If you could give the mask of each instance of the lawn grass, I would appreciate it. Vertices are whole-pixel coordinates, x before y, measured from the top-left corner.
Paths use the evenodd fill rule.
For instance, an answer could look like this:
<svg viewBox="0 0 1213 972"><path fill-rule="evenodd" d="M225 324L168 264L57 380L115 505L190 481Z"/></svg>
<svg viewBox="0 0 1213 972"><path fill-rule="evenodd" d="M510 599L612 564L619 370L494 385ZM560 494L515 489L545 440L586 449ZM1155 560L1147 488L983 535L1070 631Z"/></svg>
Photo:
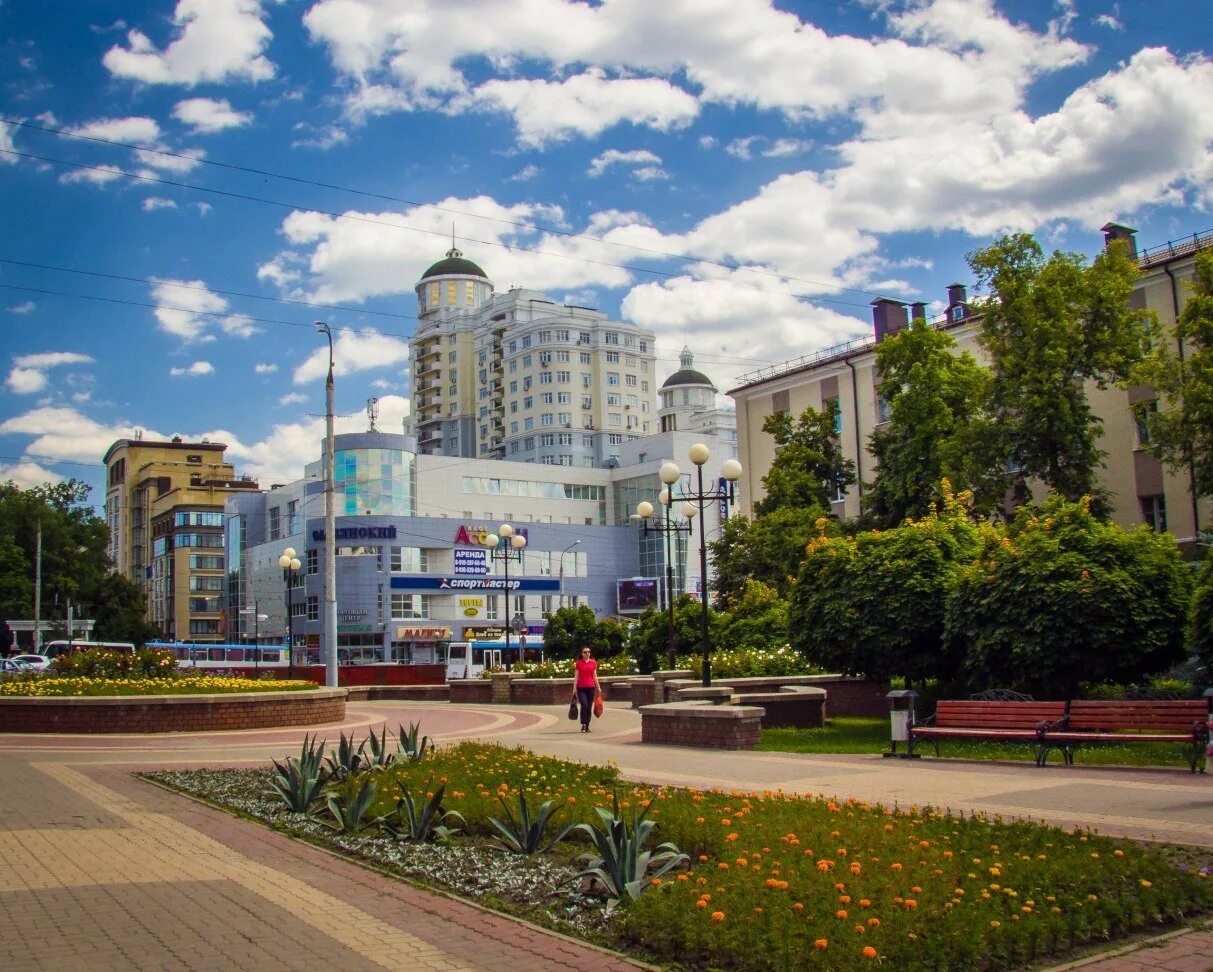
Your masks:
<svg viewBox="0 0 1213 972"><path fill-rule="evenodd" d="M827 726L817 729L776 728L763 730L759 749L765 751L828 754L871 754L887 752L889 748L889 721L885 719L852 717L830 719ZM1077 748L1074 752L1075 764L1114 766L1162 766L1186 768L1186 759L1177 745L1136 743L1128 745L1107 745ZM1032 746L978 741L940 740L940 758L949 759L1033 761L1035 755ZM924 758L934 758L934 748L924 742L917 748ZM1055 751L1050 756L1051 761L1061 764L1061 755Z"/></svg>

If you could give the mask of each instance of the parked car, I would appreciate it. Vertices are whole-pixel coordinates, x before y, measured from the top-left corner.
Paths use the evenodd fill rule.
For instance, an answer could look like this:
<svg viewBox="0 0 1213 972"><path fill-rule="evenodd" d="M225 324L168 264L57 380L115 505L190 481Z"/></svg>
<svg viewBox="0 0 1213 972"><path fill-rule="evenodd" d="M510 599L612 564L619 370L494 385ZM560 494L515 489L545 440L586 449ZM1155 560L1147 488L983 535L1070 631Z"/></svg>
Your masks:
<svg viewBox="0 0 1213 972"><path fill-rule="evenodd" d="M34 654L25 654L16 656L9 660L25 665L26 670L43 671L49 667L51 660L45 656Z"/></svg>
<svg viewBox="0 0 1213 972"><path fill-rule="evenodd" d="M30 670L26 665L13 659L3 658L0 661L0 674L16 674L26 672Z"/></svg>

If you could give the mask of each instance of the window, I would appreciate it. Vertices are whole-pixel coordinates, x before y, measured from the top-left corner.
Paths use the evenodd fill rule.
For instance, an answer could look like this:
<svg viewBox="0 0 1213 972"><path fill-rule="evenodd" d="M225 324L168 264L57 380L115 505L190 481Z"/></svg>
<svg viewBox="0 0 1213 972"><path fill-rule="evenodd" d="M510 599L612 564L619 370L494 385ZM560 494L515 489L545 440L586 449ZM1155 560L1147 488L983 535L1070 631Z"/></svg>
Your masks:
<svg viewBox="0 0 1213 972"><path fill-rule="evenodd" d="M223 555L201 554L191 554L189 557L189 565L190 569L212 570L218 570L223 569Z"/></svg>
<svg viewBox="0 0 1213 972"><path fill-rule="evenodd" d="M319 610L319 595L311 595L306 597L306 619L309 621L318 621L320 613Z"/></svg>
<svg viewBox="0 0 1213 972"><path fill-rule="evenodd" d="M509 383L509 390L511 394L517 394L518 390L518 384L517 380L511 380Z"/></svg>
<svg viewBox="0 0 1213 972"><path fill-rule="evenodd" d="M526 411L533 407L533 396L526 396L523 400L523 407Z"/></svg>
<svg viewBox="0 0 1213 972"><path fill-rule="evenodd" d="M608 420L610 426L614 427L618 427L622 425L622 416L618 413L609 413Z"/></svg>
<svg viewBox="0 0 1213 972"><path fill-rule="evenodd" d="M539 380L541 384L548 384L553 383L553 376L551 372L546 371L539 374Z"/></svg>
<svg viewBox="0 0 1213 972"><path fill-rule="evenodd" d="M413 572L424 573L427 569L427 552L421 548L393 546L390 550L389 564L391 572Z"/></svg>
<svg viewBox="0 0 1213 972"><path fill-rule="evenodd" d="M465 297L466 303L470 305L474 303L474 283L468 280L465 284Z"/></svg>
<svg viewBox="0 0 1213 972"><path fill-rule="evenodd" d="M582 435L582 444L583 448L588 448L592 449L594 446L594 436L590 435Z"/></svg>
<svg viewBox="0 0 1213 972"><path fill-rule="evenodd" d="M544 392L541 396L542 403L546 405L550 405L554 403L554 394L551 392Z"/></svg>
<svg viewBox="0 0 1213 972"><path fill-rule="evenodd" d="M620 361L620 356L619 352L611 351L606 352L606 362L612 364L618 364Z"/></svg>
<svg viewBox="0 0 1213 972"><path fill-rule="evenodd" d="M508 369L510 373L515 373L517 369L517 359L509 361L509 369Z"/></svg>
<svg viewBox="0 0 1213 972"><path fill-rule="evenodd" d="M608 386L617 387L620 385L620 374L617 372L607 372L607 382Z"/></svg>
<svg viewBox="0 0 1213 972"><path fill-rule="evenodd" d="M571 393L564 391L557 393L557 400L559 404L571 404Z"/></svg>
<svg viewBox="0 0 1213 972"><path fill-rule="evenodd" d="M486 620L499 620L499 599L496 594L486 596L485 603L485 616Z"/></svg>
<svg viewBox="0 0 1213 972"><path fill-rule="evenodd" d="M568 412L559 412L557 418L558 423L565 425L571 425L572 421L572 414Z"/></svg>
<svg viewBox="0 0 1213 972"><path fill-rule="evenodd" d="M314 575L318 573L319 557L319 552L318 548L309 548L306 552L306 573L310 575Z"/></svg>
<svg viewBox="0 0 1213 972"><path fill-rule="evenodd" d="M625 380L626 385L630 387L638 387L638 380L637 376L631 374L627 374Z"/></svg>
<svg viewBox="0 0 1213 972"><path fill-rule="evenodd" d="M591 375L587 373L583 373L581 376L581 381L583 388L590 388L592 383L592 379Z"/></svg>
<svg viewBox="0 0 1213 972"><path fill-rule="evenodd" d="M563 446L571 446L573 443L573 437L572 433L559 433L558 438L559 444Z"/></svg>
<svg viewBox="0 0 1213 972"><path fill-rule="evenodd" d="M584 365L588 365L591 364L591 354L588 352L579 352L579 362Z"/></svg>
<svg viewBox="0 0 1213 972"><path fill-rule="evenodd" d="M191 635L210 634L218 635L219 631L219 620L203 620L191 619L189 623L189 632Z"/></svg>
<svg viewBox="0 0 1213 972"><path fill-rule="evenodd" d="M457 302L457 282L453 281L448 281L447 292L447 303L452 305Z"/></svg>
<svg viewBox="0 0 1213 972"><path fill-rule="evenodd" d="M609 345L617 345L620 343L619 338L619 334L615 332L606 332L604 342Z"/></svg>
<svg viewBox="0 0 1213 972"><path fill-rule="evenodd" d="M592 409L593 405L593 400L591 395L583 395L581 399L581 409Z"/></svg>
<svg viewBox="0 0 1213 972"><path fill-rule="evenodd" d="M196 512L177 512L174 517L174 525L178 527L187 526L220 527L224 526L224 513Z"/></svg>
<svg viewBox="0 0 1213 972"><path fill-rule="evenodd" d="M627 397L627 406L634 408L638 405L638 399L636 395L630 394Z"/></svg>
<svg viewBox="0 0 1213 972"><path fill-rule="evenodd" d="M553 413L542 413L541 418L541 425L546 426L550 426L554 424L554 417Z"/></svg>
<svg viewBox="0 0 1213 972"><path fill-rule="evenodd" d="M635 337L631 335L625 335L623 341L624 346L630 348L635 347L636 341Z"/></svg>
<svg viewBox="0 0 1213 972"><path fill-rule="evenodd" d="M559 383L569 383L571 380L571 375L569 371L558 371L556 374L556 381Z"/></svg>
<svg viewBox="0 0 1213 972"><path fill-rule="evenodd" d="M528 375L523 377L523 383L522 387L524 392L531 389L533 380L531 376Z"/></svg>
<svg viewBox="0 0 1213 972"><path fill-rule="evenodd" d="M1147 448L1151 442L1151 424L1153 417L1158 411L1158 401L1152 401L1138 404L1134 409L1136 424L1138 444L1138 448Z"/></svg>
<svg viewBox="0 0 1213 972"><path fill-rule="evenodd" d="M580 331L578 339L579 343L587 345L591 343L591 333L586 331Z"/></svg>
<svg viewBox="0 0 1213 972"><path fill-rule="evenodd" d="M648 341L642 338L639 342L639 352L647 352L648 348Z"/></svg>
<svg viewBox="0 0 1213 972"><path fill-rule="evenodd" d="M517 343L514 339L509 342L508 349L509 353L512 354L516 353L517 349Z"/></svg>
<svg viewBox="0 0 1213 972"><path fill-rule="evenodd" d="M525 335L521 340L521 345L523 349L530 348L532 339L530 335ZM524 361L524 366L530 366L530 355Z"/></svg>
<svg viewBox="0 0 1213 972"><path fill-rule="evenodd" d="M614 433L608 434L608 445L618 445L622 444L623 440L622 434Z"/></svg>
<svg viewBox="0 0 1213 972"><path fill-rule="evenodd" d="M621 395L618 393L607 393L607 406L619 406L621 403Z"/></svg>
<svg viewBox="0 0 1213 972"><path fill-rule="evenodd" d="M430 615L430 597L426 595L401 593L391 593L391 619L396 620L428 619Z"/></svg>
<svg viewBox="0 0 1213 972"><path fill-rule="evenodd" d="M531 417L527 417L524 419L524 423L523 427L525 431L529 431L533 430L534 426L534 419Z"/></svg>
<svg viewBox="0 0 1213 972"><path fill-rule="evenodd" d="M558 363L568 363L571 359L570 351L564 350L556 352L556 359Z"/></svg>
<svg viewBox="0 0 1213 972"><path fill-rule="evenodd" d="M877 424L884 424L891 421L891 407L887 399L882 395L878 394L876 402L876 414Z"/></svg>
<svg viewBox="0 0 1213 972"><path fill-rule="evenodd" d="M956 321L963 319L965 315L965 308L963 305L959 305L952 308L951 313L951 320Z"/></svg>
<svg viewBox="0 0 1213 972"><path fill-rule="evenodd" d="M539 436L539 444L541 447L546 446L551 446L555 444L555 436L551 433L546 433Z"/></svg>
<svg viewBox="0 0 1213 972"><path fill-rule="evenodd" d="M293 535L300 532L300 527L298 511L298 501L293 500L288 502L287 507L287 535Z"/></svg>
<svg viewBox="0 0 1213 972"><path fill-rule="evenodd" d="M533 436L531 437L525 437L523 444L523 448L528 451L534 449L535 445L535 440ZM492 519L491 517L488 519Z"/></svg>
<svg viewBox="0 0 1213 972"><path fill-rule="evenodd" d="M836 435L841 435L843 426L840 403L838 397L834 396L823 401L823 411L833 415L834 419L834 431Z"/></svg>
<svg viewBox="0 0 1213 972"><path fill-rule="evenodd" d="M517 420L512 420L510 423L510 434L515 436L518 432L519 428L519 424Z"/></svg>
<svg viewBox="0 0 1213 972"><path fill-rule="evenodd" d="M224 577L216 575L201 575L197 576L190 576L189 581L189 591L214 591L219 592L224 589Z"/></svg>
<svg viewBox="0 0 1213 972"><path fill-rule="evenodd" d="M448 354L448 363L455 363L457 360L457 351L450 351ZM481 363L484 363L484 357L482 353L480 360Z"/></svg>
<svg viewBox="0 0 1213 972"><path fill-rule="evenodd" d="M551 352L545 351L540 353L539 360L541 365L548 364L551 362L552 358Z"/></svg>
<svg viewBox="0 0 1213 972"><path fill-rule="evenodd" d="M556 340L559 342L566 342L570 341L570 331L566 329L558 329L556 332ZM561 352L566 354L569 352Z"/></svg>
<svg viewBox="0 0 1213 972"><path fill-rule="evenodd" d="M1167 528L1165 495L1159 494L1154 496L1140 497L1141 510L1143 522L1154 530L1160 532L1165 532Z"/></svg>
<svg viewBox="0 0 1213 972"><path fill-rule="evenodd" d="M551 331L545 330L538 332L537 339L538 343L543 344L547 344L551 343ZM550 354L549 359L550 361Z"/></svg>

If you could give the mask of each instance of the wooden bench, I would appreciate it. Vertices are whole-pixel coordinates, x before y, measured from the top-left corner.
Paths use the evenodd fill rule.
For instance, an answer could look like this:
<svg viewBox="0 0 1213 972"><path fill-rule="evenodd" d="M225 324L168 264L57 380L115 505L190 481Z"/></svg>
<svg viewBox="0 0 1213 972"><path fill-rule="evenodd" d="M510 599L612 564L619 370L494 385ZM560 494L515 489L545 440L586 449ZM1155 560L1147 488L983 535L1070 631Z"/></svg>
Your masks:
<svg viewBox="0 0 1213 972"><path fill-rule="evenodd" d="M938 743L939 739L988 740L1002 742L1020 742L1032 745L1036 751L1036 765L1042 765L1047 748L1045 744L1045 731L1065 716L1066 702L965 700L961 701L938 701L934 717L909 725L908 754L913 756L916 745L923 740L930 742L939 755Z"/></svg>
<svg viewBox="0 0 1213 972"><path fill-rule="evenodd" d="M1073 749L1080 745L1151 743L1173 743L1179 745L1189 763L1190 771L1194 773L1209 741L1209 703L1204 700L1117 701L1071 701L1065 717L1044 733L1045 749L1037 764L1043 765L1051 748L1060 750L1066 765L1073 765Z"/></svg>

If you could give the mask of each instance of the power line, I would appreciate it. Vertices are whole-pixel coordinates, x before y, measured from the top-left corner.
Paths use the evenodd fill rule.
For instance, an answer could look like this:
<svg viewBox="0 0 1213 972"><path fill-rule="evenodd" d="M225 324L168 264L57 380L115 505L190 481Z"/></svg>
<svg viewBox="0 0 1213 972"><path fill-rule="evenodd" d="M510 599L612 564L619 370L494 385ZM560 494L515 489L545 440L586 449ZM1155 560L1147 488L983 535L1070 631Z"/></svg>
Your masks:
<svg viewBox="0 0 1213 972"><path fill-rule="evenodd" d="M102 172L136 181L169 186L301 212L327 216L334 219L368 224L446 238L446 233L373 218L278 201L256 196L176 181L139 173L131 173L115 167L91 165L47 157L9 149L0 149L2 154L83 170ZM678 273L595 259L587 257L541 250L535 247L463 236L463 241L480 245L562 259L670 279L677 277ZM787 296L810 303L824 303L867 308L869 304L817 296L810 297L786 291L771 291L731 281L714 281L729 287ZM777 274L771 274L782 279L796 279Z"/></svg>
<svg viewBox="0 0 1213 972"><path fill-rule="evenodd" d="M876 297L885 296L877 292L788 275L755 267L680 254L592 237L543 224L482 215L361 189L318 181L262 169L188 155L95 136L91 136L24 121L0 117L2 123L35 131L188 161L194 163L362 196L436 211L465 218L478 219L529 230L541 230L554 236L587 241L662 258L742 272Z"/></svg>

